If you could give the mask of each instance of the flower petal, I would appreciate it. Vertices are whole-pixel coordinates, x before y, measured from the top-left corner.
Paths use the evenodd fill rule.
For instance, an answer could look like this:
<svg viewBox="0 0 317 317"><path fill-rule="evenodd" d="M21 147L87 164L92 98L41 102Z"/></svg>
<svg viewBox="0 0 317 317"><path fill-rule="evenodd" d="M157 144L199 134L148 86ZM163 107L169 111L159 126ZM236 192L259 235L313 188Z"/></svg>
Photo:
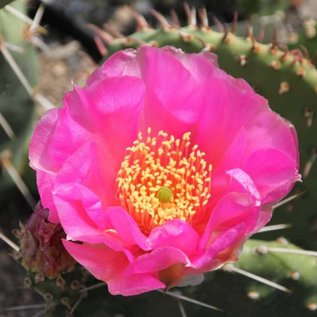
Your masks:
<svg viewBox="0 0 317 317"><path fill-rule="evenodd" d="M262 202L264 204L273 203L283 198L291 189L296 181L300 180L297 167L298 165L296 161L289 154L277 149L262 149L253 153L248 159L245 165L245 167L256 184L261 194Z"/></svg>
<svg viewBox="0 0 317 317"><path fill-rule="evenodd" d="M193 124L196 124L200 116L201 111L204 106L204 85L197 81L175 55L174 53L170 53L171 49L166 49L160 50L147 46L140 48L139 55L140 65L143 79L146 87L146 94L143 125L145 129L149 126L152 130L157 132L163 130L176 136L179 136L188 131ZM179 89L181 83L182 89Z"/></svg>
<svg viewBox="0 0 317 317"><path fill-rule="evenodd" d="M114 229L117 233L120 238L127 244L125 245L132 246L137 245L145 251L149 250L146 237L141 231L135 221L127 212L124 208L120 207L112 207L107 209L106 216L107 225L110 229Z"/></svg>
<svg viewBox="0 0 317 317"><path fill-rule="evenodd" d="M123 275L117 278L110 279L107 283L109 292L113 295L117 295L132 296L159 289L164 289L166 285L157 278L147 274L137 274L131 275L127 274L123 274Z"/></svg>
<svg viewBox="0 0 317 317"><path fill-rule="evenodd" d="M115 276L120 275L128 263L127 259L122 252L116 252L109 248L101 244L91 245L93 244L82 244L74 243L63 239L63 243L67 251L82 265L98 279L106 281L113 279Z"/></svg>
<svg viewBox="0 0 317 317"><path fill-rule="evenodd" d="M232 78L219 69L218 69L206 83L206 88L205 93L209 95L206 101L206 105L202 110L199 125L197 129L196 137L195 141L206 154L207 160L215 167L220 166L224 158L225 153L239 131L254 119L257 115L263 111L269 111L267 101L262 97L256 94L245 81Z"/></svg>
<svg viewBox="0 0 317 317"><path fill-rule="evenodd" d="M188 54L184 54L183 51L172 46L168 46L161 48L161 51L171 56L175 57L182 65L191 75L197 82L204 82L213 76L213 72L219 70L217 59L217 55L209 52L203 52ZM151 50L158 50L154 48L144 48Z"/></svg>
<svg viewBox="0 0 317 317"><path fill-rule="evenodd" d="M56 207L54 203L52 194L53 192L53 178L51 175L41 171L37 171L36 177L37 179L37 184L39 191L39 192L41 199L41 203L43 207L49 210L48 220L51 222L55 223L59 223L60 222Z"/></svg>
<svg viewBox="0 0 317 317"><path fill-rule="evenodd" d="M81 185L77 184L70 184L59 187L54 194L54 201L58 211L61 223L69 239L92 243L100 243L105 241L106 237L104 233L105 227L105 213L99 200L93 192Z"/></svg>
<svg viewBox="0 0 317 317"><path fill-rule="evenodd" d="M79 244L64 240L63 243L67 251L82 265L98 279L105 281L108 285L109 292L113 295L121 295L130 296L165 287L165 285L156 278L150 275L142 274L130 275L125 273L125 269L128 265L128 261L124 253L115 251L101 244L96 245L86 244Z"/></svg>
<svg viewBox="0 0 317 317"><path fill-rule="evenodd" d="M167 246L163 246L165 247L160 247L148 253L142 255L137 258L133 264L131 264L128 271L135 273L151 273L160 271L165 269L171 266L176 264L190 265L190 261L186 254L180 250L173 247Z"/></svg>
<svg viewBox="0 0 317 317"><path fill-rule="evenodd" d="M195 252L197 249L199 241L199 237L195 230L187 223L179 220L171 220L160 226L153 229L149 236L148 241L149 247L153 250L163 246L170 246L178 249L189 255Z"/></svg>
<svg viewBox="0 0 317 317"><path fill-rule="evenodd" d="M280 183L276 182L266 183L265 188L262 185L258 187L264 204L281 199L290 189L295 181L299 180L298 169L297 139L295 129L288 122L269 110L261 112L245 126L238 131L233 140L228 146L219 163L214 166L213 175L213 185L214 193L223 192L226 186L223 177L225 171L239 167L248 173L256 184L258 180L254 178L261 163L263 167L262 171L265 172L267 178L275 179L279 178L280 180L288 178L289 182L289 187L285 182L281 181ZM267 197L269 191L281 192L274 196L274 194L271 198ZM285 170L282 166L285 159ZM267 163L263 162L268 156ZM270 161L270 166L267 165ZM289 173L286 176L285 172Z"/></svg>
<svg viewBox="0 0 317 317"><path fill-rule="evenodd" d="M140 70L139 65L136 58L136 50L130 49L125 50L117 52L110 57L88 78L87 83L89 85L96 81L105 79L106 78L116 77L123 76L127 76L140 77Z"/></svg>
<svg viewBox="0 0 317 317"><path fill-rule="evenodd" d="M191 267L198 270L209 271L213 270L218 268L228 261L237 260L237 254L242 244L247 236L246 224L243 222L231 227L224 231L220 232L217 236L203 252L201 252L199 256L192 260Z"/></svg>
<svg viewBox="0 0 317 317"><path fill-rule="evenodd" d="M63 108L61 109L51 109L45 114L39 122L32 136L29 155L30 157L31 166L37 170L41 170L52 175L59 170L67 158L83 144L90 136L86 129L76 123L70 115L67 108Z"/></svg>
<svg viewBox="0 0 317 317"><path fill-rule="evenodd" d="M241 193L233 192L226 195L218 201L213 210L200 243L200 248L204 249L210 246L220 233L236 226L240 223L245 223L245 229L244 234L248 235L252 233L257 224L258 218L260 211L260 206L256 206L256 202L249 193Z"/></svg>
<svg viewBox="0 0 317 317"><path fill-rule="evenodd" d="M45 114L37 124L35 129L30 143L29 152L30 163L32 168L37 169L42 168L49 171L52 170L56 170L56 163L50 160L50 156L46 155L48 149L47 145L50 140L51 136L54 132L59 118L59 109L51 109Z"/></svg>

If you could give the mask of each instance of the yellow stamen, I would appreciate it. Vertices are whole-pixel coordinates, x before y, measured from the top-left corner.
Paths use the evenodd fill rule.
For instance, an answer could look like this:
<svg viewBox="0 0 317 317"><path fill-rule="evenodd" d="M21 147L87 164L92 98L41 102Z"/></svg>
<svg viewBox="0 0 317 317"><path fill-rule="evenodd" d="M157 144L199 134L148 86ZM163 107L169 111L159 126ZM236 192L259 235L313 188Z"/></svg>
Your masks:
<svg viewBox="0 0 317 317"><path fill-rule="evenodd" d="M212 166L204 160L205 153L199 150L198 145L191 145L190 138L190 132L185 133L180 140L162 130L155 137L151 136L151 131L149 127L145 137L140 133L131 147L127 148L127 153L121 165L117 178L118 197L121 203L136 221L144 233L148 233L155 227L162 224L171 219L179 219L190 223L194 216L203 213L210 197L211 185L211 174Z"/></svg>

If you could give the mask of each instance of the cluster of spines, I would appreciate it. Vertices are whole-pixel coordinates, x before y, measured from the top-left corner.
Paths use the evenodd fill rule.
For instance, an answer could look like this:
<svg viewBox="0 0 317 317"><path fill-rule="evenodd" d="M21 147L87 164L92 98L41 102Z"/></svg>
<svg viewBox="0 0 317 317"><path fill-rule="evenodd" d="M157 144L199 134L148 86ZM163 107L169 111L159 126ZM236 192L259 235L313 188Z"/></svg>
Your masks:
<svg viewBox="0 0 317 317"><path fill-rule="evenodd" d="M251 299L260 299L267 296L275 288L288 293L295 293L299 296L303 297L304 305L309 311L317 311L317 252L313 251L305 251L290 243L284 238L280 238L272 242L257 240L248 240L245 244L239 260L232 269L229 265L228 270L234 272L235 268L242 269L242 273L244 272L251 273L251 278L255 279L255 283L249 286L247 290L247 296ZM263 286L262 278L267 279L267 287ZM256 279L260 276L260 282Z"/></svg>
<svg viewBox="0 0 317 317"><path fill-rule="evenodd" d="M316 65L317 59L317 22L313 19L306 19L303 23L301 28L298 33L290 33L289 36L287 45L290 49L294 49L301 48L311 61Z"/></svg>
<svg viewBox="0 0 317 317"><path fill-rule="evenodd" d="M31 288L41 295L44 301L43 308L45 311L45 316L71 316L83 299L87 296L86 285L87 281L91 278L88 272L78 265L70 272L60 274L56 277L50 279L44 276L39 279L38 275L31 272L27 272L27 276L24 280L24 287Z"/></svg>

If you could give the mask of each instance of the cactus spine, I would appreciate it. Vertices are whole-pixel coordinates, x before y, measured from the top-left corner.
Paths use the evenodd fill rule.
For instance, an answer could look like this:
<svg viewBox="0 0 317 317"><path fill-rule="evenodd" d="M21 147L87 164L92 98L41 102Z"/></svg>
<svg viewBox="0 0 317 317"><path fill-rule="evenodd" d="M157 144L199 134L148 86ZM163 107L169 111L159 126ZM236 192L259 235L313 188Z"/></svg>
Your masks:
<svg viewBox="0 0 317 317"><path fill-rule="evenodd" d="M0 179L0 192L12 185L12 180L9 176L6 170L14 166L18 174L22 175L27 168L27 146L29 137L35 118L35 108L32 94L34 86L37 80L37 58L35 49L28 40L28 29L23 21L2 9L0 12L0 71L1 75L0 84L0 112L2 120L0 131L1 170ZM13 8L23 12L25 9L25 2L19 0L12 4ZM26 81L23 85L17 75L19 70Z"/></svg>

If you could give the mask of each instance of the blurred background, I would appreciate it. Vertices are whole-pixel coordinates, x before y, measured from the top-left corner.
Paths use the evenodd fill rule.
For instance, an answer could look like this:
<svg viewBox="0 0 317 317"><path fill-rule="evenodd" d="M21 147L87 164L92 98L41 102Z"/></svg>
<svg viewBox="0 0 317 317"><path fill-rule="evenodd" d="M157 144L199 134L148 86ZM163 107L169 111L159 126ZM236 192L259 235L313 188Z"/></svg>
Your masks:
<svg viewBox="0 0 317 317"><path fill-rule="evenodd" d="M268 43L273 39L282 45L287 44L292 40L304 20L317 18L317 1L311 0L202 0L185 2L180 0L54 0L29 0L28 5L28 14L30 18L34 17L41 3L46 6L41 21L47 32L38 35L37 45L40 52L40 74L39 89L55 105L60 104L64 92L71 87L71 81L78 83L83 83L87 75L101 59L102 55L95 42L95 33L89 25L95 25L115 38L119 38L134 32L137 27L134 13L137 12L143 15L151 26L156 27L159 23L153 15L153 10L160 12L170 21L174 21L176 15L180 25L187 25L186 6L200 8L206 8L210 25L221 31L225 27L229 28L233 20L237 19L236 28L237 35L246 36L248 25L252 25L253 32L261 42Z"/></svg>

